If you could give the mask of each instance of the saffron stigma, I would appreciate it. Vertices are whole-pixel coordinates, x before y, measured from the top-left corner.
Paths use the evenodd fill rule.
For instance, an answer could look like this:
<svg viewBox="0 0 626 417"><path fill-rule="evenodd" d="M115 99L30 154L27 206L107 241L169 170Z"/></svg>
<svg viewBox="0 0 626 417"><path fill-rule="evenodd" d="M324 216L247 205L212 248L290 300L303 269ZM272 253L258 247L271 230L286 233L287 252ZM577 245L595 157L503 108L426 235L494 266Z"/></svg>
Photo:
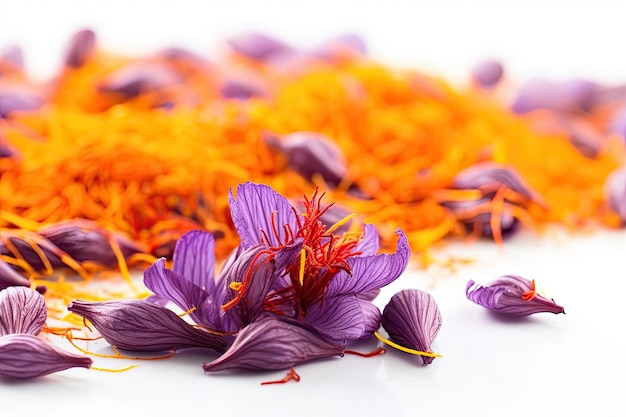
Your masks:
<svg viewBox="0 0 626 417"><path fill-rule="evenodd" d="M299 382L301 378L300 375L296 372L294 368L290 368L285 377L279 380L261 382L261 385L282 384L286 383L292 380L296 382Z"/></svg>

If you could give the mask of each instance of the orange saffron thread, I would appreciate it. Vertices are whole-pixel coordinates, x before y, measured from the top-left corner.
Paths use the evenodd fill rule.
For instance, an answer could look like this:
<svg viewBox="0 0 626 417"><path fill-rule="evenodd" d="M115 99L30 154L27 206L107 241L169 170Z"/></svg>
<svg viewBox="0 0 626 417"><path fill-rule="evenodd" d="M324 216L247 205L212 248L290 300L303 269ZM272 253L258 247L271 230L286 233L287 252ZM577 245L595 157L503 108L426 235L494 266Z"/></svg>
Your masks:
<svg viewBox="0 0 626 417"><path fill-rule="evenodd" d="M300 375L296 372L294 368L290 368L285 377L279 380L261 382L261 385L279 384L283 384L288 382L292 380L296 382L299 382L301 378Z"/></svg>

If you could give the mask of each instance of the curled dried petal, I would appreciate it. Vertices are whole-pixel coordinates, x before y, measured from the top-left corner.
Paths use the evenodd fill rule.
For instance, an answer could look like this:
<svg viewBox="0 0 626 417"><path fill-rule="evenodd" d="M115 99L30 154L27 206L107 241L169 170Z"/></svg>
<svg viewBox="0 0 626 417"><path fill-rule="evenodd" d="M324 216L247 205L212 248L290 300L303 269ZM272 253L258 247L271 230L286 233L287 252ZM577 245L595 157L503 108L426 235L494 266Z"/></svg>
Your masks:
<svg viewBox="0 0 626 417"><path fill-rule="evenodd" d="M521 87L515 100L512 105L512 110L517 113L526 113L538 109L546 109L561 112L583 112L588 111L593 107L594 103L595 94L598 87L595 83L585 80L572 80L565 82L556 82L544 79L535 79L529 81Z"/></svg>
<svg viewBox="0 0 626 417"><path fill-rule="evenodd" d="M382 325L387 332L391 341L409 349L425 352L431 352L431 345L441 328L442 320L439 309L432 295L427 292L417 289L404 289L394 295L384 309L382 317ZM424 366L432 363L434 357L418 355Z"/></svg>
<svg viewBox="0 0 626 417"><path fill-rule="evenodd" d="M13 286L0 291L0 336L11 334L31 334L35 335L41 332L47 318L47 310L43 296L36 291L27 287L17 286Z"/></svg>
<svg viewBox="0 0 626 417"><path fill-rule="evenodd" d="M301 363L334 356L343 356L344 346L328 342L319 336L311 329L295 321L286 321L271 317L267 317L251 324L240 331L232 345L223 355L211 362L202 364L205 372L210 372L233 369L272 370L286 369Z"/></svg>
<svg viewBox="0 0 626 417"><path fill-rule="evenodd" d="M482 285L470 280L467 285L466 290L466 294L467 298L475 303L495 312L512 315L523 316L543 312L548 312L556 314L564 313L564 308L553 301L555 300L548 299L536 292L535 286L534 282L522 277L513 275L507 275L500 277L487 285Z"/></svg>
<svg viewBox="0 0 626 417"><path fill-rule="evenodd" d="M69 41L64 62L67 67L72 68L80 68L85 64L95 49L96 43L95 31L88 29L84 29L75 33Z"/></svg>
<svg viewBox="0 0 626 417"><path fill-rule="evenodd" d="M61 349L32 334L12 334L0 337L0 376L24 379L34 378L76 367L91 368L92 360L86 356L72 354Z"/></svg>
<svg viewBox="0 0 626 417"><path fill-rule="evenodd" d="M144 300L133 300L98 302L90 302L77 300L68 304L68 310L89 320L107 342L118 348L127 350L153 352L194 347L208 347L220 352L224 351L225 345L223 337L197 328L188 323L170 310L153 304Z"/></svg>

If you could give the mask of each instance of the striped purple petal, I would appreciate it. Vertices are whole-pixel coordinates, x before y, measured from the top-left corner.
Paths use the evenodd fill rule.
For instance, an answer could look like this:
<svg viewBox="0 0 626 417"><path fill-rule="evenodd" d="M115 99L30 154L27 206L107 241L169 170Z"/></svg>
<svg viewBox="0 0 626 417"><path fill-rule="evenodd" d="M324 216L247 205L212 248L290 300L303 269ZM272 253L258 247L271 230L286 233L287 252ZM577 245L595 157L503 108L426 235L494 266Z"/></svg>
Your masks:
<svg viewBox="0 0 626 417"><path fill-rule="evenodd" d="M153 304L143 300L132 300L97 302L90 302L77 300L68 304L68 310L89 320L107 342L116 347L124 350L152 352L195 347L207 347L222 353L225 348L225 343L222 337L197 328L188 323L170 310Z"/></svg>
<svg viewBox="0 0 626 417"><path fill-rule="evenodd" d="M564 313L564 308L553 301L555 300L548 299L537 293L535 287L534 282L522 277L513 275L506 275L498 278L487 285L482 285L470 280L466 287L466 294L467 298L475 303L495 312L512 315L523 316L543 312L548 312L556 314Z"/></svg>
<svg viewBox="0 0 626 417"><path fill-rule="evenodd" d="M203 363L204 372L212 372L233 369L272 370L286 369L308 361L335 356L343 356L345 346L329 342L301 323L293 321L285 321L271 316L257 321L244 328L237 336L230 348L220 357L209 363Z"/></svg>
<svg viewBox="0 0 626 417"><path fill-rule="evenodd" d="M212 233L197 230L185 233L177 242L174 250L173 259L173 270L201 288L205 288L207 292L211 293L215 285L215 241Z"/></svg>
<svg viewBox="0 0 626 417"><path fill-rule="evenodd" d="M417 289L404 289L393 296L383 311L382 320L382 325L387 332L391 341L403 347L423 352L431 352L431 345L441 328L442 320L439 309L433 297L427 292ZM432 363L434 357L418 355L424 366Z"/></svg>
<svg viewBox="0 0 626 417"><path fill-rule="evenodd" d="M32 334L11 334L0 337L0 375L7 377L19 379L29 379L43 376L75 367L90 368L93 360L86 356L72 354L61 349Z"/></svg>
<svg viewBox="0 0 626 417"><path fill-rule="evenodd" d="M47 317L47 310L43 296L36 291L27 287L17 286L13 286L0 291L0 336L11 334L31 334L36 335L41 332L45 324Z"/></svg>

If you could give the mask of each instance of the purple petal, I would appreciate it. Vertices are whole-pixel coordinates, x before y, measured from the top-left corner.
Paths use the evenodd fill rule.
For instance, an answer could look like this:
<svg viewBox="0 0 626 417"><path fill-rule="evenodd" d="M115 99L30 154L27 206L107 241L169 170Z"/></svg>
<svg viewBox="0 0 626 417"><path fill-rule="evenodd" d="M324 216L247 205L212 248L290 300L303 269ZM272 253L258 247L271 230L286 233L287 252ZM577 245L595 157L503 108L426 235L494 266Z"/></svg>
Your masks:
<svg viewBox="0 0 626 417"><path fill-rule="evenodd" d="M25 277L19 273L11 266L1 259L0 260L0 291L10 286L30 286L30 281Z"/></svg>
<svg viewBox="0 0 626 417"><path fill-rule="evenodd" d="M442 318L438 307L434 299L429 293L416 289L405 289L395 294L391 299L383 311L382 320L382 325L387 332L390 340L404 347L424 352L430 352L432 343L436 337L442 324ZM433 362L433 357L418 355L424 366Z"/></svg>
<svg viewBox="0 0 626 417"><path fill-rule="evenodd" d="M267 144L281 152L286 156L289 166L301 176L308 180L312 180L315 175L320 175L326 183L333 187L338 185L343 179L347 172L347 163L341 149L331 140L324 136L314 132L298 132L280 136L270 135L266 135L265 140Z"/></svg>
<svg viewBox="0 0 626 417"><path fill-rule="evenodd" d="M231 346L224 354L212 362L203 364L204 372L211 372L232 369L272 370L286 369L301 363L334 356L343 356L344 346L328 342L319 336L313 331L300 323L292 321L287 322L276 318L266 318L252 323L240 332Z"/></svg>
<svg viewBox="0 0 626 417"><path fill-rule="evenodd" d="M222 337L197 328L188 323L170 310L158 306L143 300L133 300L98 302L89 302L77 300L72 302L68 305L68 310L89 320L107 342L118 348L127 350L152 352L195 347L207 347L222 353L225 348L225 343Z"/></svg>
<svg viewBox="0 0 626 417"><path fill-rule="evenodd" d="M231 39L228 42L231 48L235 51L249 58L260 61L265 60L275 55L290 52L292 48L280 41L267 35L257 32L248 32Z"/></svg>
<svg viewBox="0 0 626 417"><path fill-rule="evenodd" d="M363 38L355 34L346 34L330 40L320 45L312 51L313 55L329 61L333 61L347 55L345 54L358 55L367 55L367 45Z"/></svg>
<svg viewBox="0 0 626 417"><path fill-rule="evenodd" d="M356 246L355 250L361 253L361 256L365 256L376 255L380 248L380 240L377 228L371 224L364 224L363 227L363 233L361 239Z"/></svg>
<svg viewBox="0 0 626 417"><path fill-rule="evenodd" d="M472 78L480 87L488 89L496 86L502 78L504 71L503 65L499 61L493 60L486 60L478 63L472 70Z"/></svg>
<svg viewBox="0 0 626 417"><path fill-rule="evenodd" d="M328 340L335 341L340 341L353 340L361 338L365 331L364 317L361 305L361 300L352 294L332 297L324 299L322 303L315 303L308 308L306 314L302 321L312 327Z"/></svg>
<svg viewBox="0 0 626 417"><path fill-rule="evenodd" d="M619 217L623 223L626 223L626 168L621 168L614 171L607 177L605 185L605 195L610 207Z"/></svg>
<svg viewBox="0 0 626 417"><path fill-rule="evenodd" d="M8 287L0 292L0 336L17 333L38 335L44 327L47 317L47 310L43 296L36 291L29 288L28 287Z"/></svg>
<svg viewBox="0 0 626 417"><path fill-rule="evenodd" d="M0 68L1 70L5 63L9 63L13 68L15 70L19 69L21 71L24 67L24 57L22 49L16 45L10 45L2 50L0 53Z"/></svg>
<svg viewBox="0 0 626 417"><path fill-rule="evenodd" d="M489 186L497 187L504 186L534 201L542 201L541 197L526 184L515 170L510 166L489 162L484 162L473 166L462 171L456 175L453 182L453 187L461 189L478 189L482 187Z"/></svg>
<svg viewBox="0 0 626 417"><path fill-rule="evenodd" d="M389 284L399 277L407 267L410 256L410 250L406 236L399 228L396 233L399 237L396 252L392 254L383 254L367 256L357 256L347 259L353 274L349 275L343 271L337 274L330 283L326 292L326 297L331 297L337 295L367 293L374 290L379 289Z"/></svg>
<svg viewBox="0 0 626 417"><path fill-rule="evenodd" d="M144 285L162 299L170 300L184 311L188 311L196 307L196 310L189 315L198 323L206 325L210 327L215 322L211 319L209 309L206 305L213 303L209 293L177 272L166 268L164 259L160 259L144 271ZM163 305L159 302L154 304ZM208 318L208 323L204 320Z"/></svg>
<svg viewBox="0 0 626 417"><path fill-rule="evenodd" d="M283 246L293 240L297 227L296 216L290 202L267 185L248 183L237 186L236 200L231 189L229 193L229 201L232 219L244 247L249 247L262 244L274 247ZM288 233L284 228L290 229Z"/></svg>
<svg viewBox="0 0 626 417"><path fill-rule="evenodd" d="M44 100L40 96L25 90L15 89L7 90L0 89L0 118L5 118L14 112L31 111L39 109L43 104Z"/></svg>
<svg viewBox="0 0 626 417"><path fill-rule="evenodd" d="M266 93L260 84L247 80L236 80L232 79L224 82L220 87L220 92L223 97L229 99L247 100L256 97L263 97Z"/></svg>
<svg viewBox="0 0 626 417"><path fill-rule="evenodd" d="M546 109L561 112L585 112L590 110L594 104L594 98L597 87L595 83L585 80L573 80L566 82L557 82L541 79L535 79L528 82L520 88L518 95L512 105L512 110L517 113L526 113L538 109Z"/></svg>
<svg viewBox="0 0 626 417"><path fill-rule="evenodd" d="M68 44L67 50L64 62L67 67L76 69L82 67L87 61L94 50L96 45L96 39L95 32L89 29L85 29L77 32L73 35Z"/></svg>
<svg viewBox="0 0 626 417"><path fill-rule="evenodd" d="M174 250L173 259L173 270L196 285L201 288L205 288L207 292L212 293L215 283L215 242L212 233L201 231L190 231L183 235L177 242Z"/></svg>
<svg viewBox="0 0 626 417"><path fill-rule="evenodd" d="M90 261L105 266L117 266L117 258L111 246L110 237L116 242L125 258L143 250L133 242L119 234L110 232L100 228L96 223L86 220L71 219L73 220L62 221L45 227L38 231L39 235L78 262Z"/></svg>
<svg viewBox="0 0 626 417"><path fill-rule="evenodd" d="M470 280L466 287L466 295L469 300L490 310L499 313L522 316L543 312L550 312L555 314L564 313L564 309L553 301L535 293L532 281L519 276L507 275L499 278L485 286ZM528 300L523 298L532 293L534 295Z"/></svg>
<svg viewBox="0 0 626 417"><path fill-rule="evenodd" d="M164 65L147 62L136 61L121 68L108 76L99 86L99 90L104 93L118 94L127 99L133 98L145 93L158 91L166 87L179 84L183 81L182 77L170 68Z"/></svg>
<svg viewBox="0 0 626 417"><path fill-rule="evenodd" d="M32 334L12 334L0 337L0 375L13 378L26 379L39 377L71 368L77 367L90 368L93 362L89 357L72 354L65 351Z"/></svg>

